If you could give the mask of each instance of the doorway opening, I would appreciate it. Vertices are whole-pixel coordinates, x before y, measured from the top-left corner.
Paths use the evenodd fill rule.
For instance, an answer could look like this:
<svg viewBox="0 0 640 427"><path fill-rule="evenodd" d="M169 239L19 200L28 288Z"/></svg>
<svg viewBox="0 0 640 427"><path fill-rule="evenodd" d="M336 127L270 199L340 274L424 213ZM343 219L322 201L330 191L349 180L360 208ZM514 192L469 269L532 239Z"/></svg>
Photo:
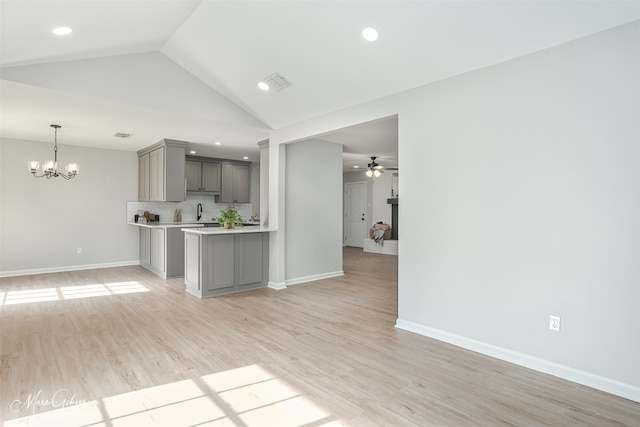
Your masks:
<svg viewBox="0 0 640 427"><path fill-rule="evenodd" d="M363 248L364 244L364 240L367 232L368 219L367 212L367 186L366 182L347 182L344 185L344 246Z"/></svg>

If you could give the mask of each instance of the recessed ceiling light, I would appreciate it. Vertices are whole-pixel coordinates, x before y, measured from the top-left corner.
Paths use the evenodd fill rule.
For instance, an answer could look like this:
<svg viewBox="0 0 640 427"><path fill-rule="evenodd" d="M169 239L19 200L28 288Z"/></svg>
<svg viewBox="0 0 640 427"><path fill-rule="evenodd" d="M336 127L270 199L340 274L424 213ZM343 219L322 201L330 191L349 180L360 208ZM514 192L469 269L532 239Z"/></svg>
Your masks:
<svg viewBox="0 0 640 427"><path fill-rule="evenodd" d="M360 167L358 165L354 165L356 166L353 166L353 168L357 168L356 169Z"/></svg>
<svg viewBox="0 0 640 427"><path fill-rule="evenodd" d="M59 27L52 30L53 34L58 35L67 35L71 33L72 31L72 29L68 27Z"/></svg>
<svg viewBox="0 0 640 427"><path fill-rule="evenodd" d="M258 86L260 89L264 91L268 91L270 87L269 86L268 84L262 81L261 80L258 84Z"/></svg>
<svg viewBox="0 0 640 427"><path fill-rule="evenodd" d="M221 142L219 141L215 141L214 144L217 145L221 145Z"/></svg>
<svg viewBox="0 0 640 427"><path fill-rule="evenodd" d="M243 158L244 160L248 160L250 158L248 156L244 156Z"/></svg>
<svg viewBox="0 0 640 427"><path fill-rule="evenodd" d="M190 154L196 154L196 151L192 150L191 149Z"/></svg>
<svg viewBox="0 0 640 427"><path fill-rule="evenodd" d="M370 41L374 41L378 39L379 35L378 31L375 29L371 27L367 27L362 31L362 35L365 40Z"/></svg>

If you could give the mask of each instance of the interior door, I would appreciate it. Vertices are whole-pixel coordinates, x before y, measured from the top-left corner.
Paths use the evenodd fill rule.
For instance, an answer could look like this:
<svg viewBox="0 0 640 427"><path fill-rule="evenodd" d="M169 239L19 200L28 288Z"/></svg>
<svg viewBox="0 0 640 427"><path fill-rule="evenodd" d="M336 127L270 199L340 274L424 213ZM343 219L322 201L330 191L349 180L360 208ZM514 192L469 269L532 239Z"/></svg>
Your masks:
<svg viewBox="0 0 640 427"><path fill-rule="evenodd" d="M345 194L345 242L346 246L358 247L363 248L364 239L367 235L367 220L366 215L367 209L366 186L366 182L355 182L353 183L346 183L344 192Z"/></svg>

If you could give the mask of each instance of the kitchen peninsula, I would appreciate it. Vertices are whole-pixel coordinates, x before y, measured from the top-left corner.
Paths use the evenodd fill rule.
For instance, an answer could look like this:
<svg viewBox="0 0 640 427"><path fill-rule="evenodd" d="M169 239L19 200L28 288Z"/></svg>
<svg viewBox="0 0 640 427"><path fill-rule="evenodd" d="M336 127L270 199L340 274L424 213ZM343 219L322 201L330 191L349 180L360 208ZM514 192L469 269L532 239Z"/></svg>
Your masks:
<svg viewBox="0 0 640 427"><path fill-rule="evenodd" d="M231 229L225 229L221 227L187 228L182 228L184 235L184 272L186 291L199 298L205 298L259 288L267 286L268 278L268 249L269 231L276 231L266 226L248 226Z"/></svg>

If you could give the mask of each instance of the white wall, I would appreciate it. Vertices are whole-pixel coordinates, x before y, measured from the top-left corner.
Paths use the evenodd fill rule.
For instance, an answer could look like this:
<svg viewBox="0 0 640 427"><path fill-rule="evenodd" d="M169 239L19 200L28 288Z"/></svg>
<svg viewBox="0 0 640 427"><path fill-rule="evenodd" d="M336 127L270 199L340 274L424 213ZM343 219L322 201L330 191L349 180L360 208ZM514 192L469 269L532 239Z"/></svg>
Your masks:
<svg viewBox="0 0 640 427"><path fill-rule="evenodd" d="M62 270L81 267L135 264L138 259L138 244L137 229L125 223L125 201L137 199L137 157L135 153L129 152L59 145L58 157L61 171L66 163L73 161L80 164L80 173L75 179L67 181L62 178L35 178L27 171L27 161L32 160L44 161L53 157L53 144L0 138L0 276ZM77 254L77 247L83 248L83 254Z"/></svg>
<svg viewBox="0 0 640 427"><path fill-rule="evenodd" d="M286 242L285 275L287 285L342 274L342 215L343 211L342 194L342 145L318 140L309 140L286 145L286 194L285 213L286 221L285 238Z"/></svg>
<svg viewBox="0 0 640 427"><path fill-rule="evenodd" d="M399 255L399 326L640 401L640 309L640 263L640 167L640 79L640 22L636 22L528 56L330 114L274 132L270 143L280 144L389 115L399 114L399 162L402 166L400 224L421 217L420 225L403 235ZM562 316L562 332L554 333L547 329L549 314Z"/></svg>
<svg viewBox="0 0 640 427"><path fill-rule="evenodd" d="M421 280L404 283L400 290L400 319L497 346L640 387L640 341L629 337L640 337L640 288L638 281L640 250L640 170L636 165L640 154L640 83L640 24L636 23L422 89L406 102L411 108L402 116L403 135L422 142L401 153L403 202L401 221L413 212L425 212L420 241L409 241L401 253L401 274ZM550 314L562 316L562 331L559 335L547 329Z"/></svg>

